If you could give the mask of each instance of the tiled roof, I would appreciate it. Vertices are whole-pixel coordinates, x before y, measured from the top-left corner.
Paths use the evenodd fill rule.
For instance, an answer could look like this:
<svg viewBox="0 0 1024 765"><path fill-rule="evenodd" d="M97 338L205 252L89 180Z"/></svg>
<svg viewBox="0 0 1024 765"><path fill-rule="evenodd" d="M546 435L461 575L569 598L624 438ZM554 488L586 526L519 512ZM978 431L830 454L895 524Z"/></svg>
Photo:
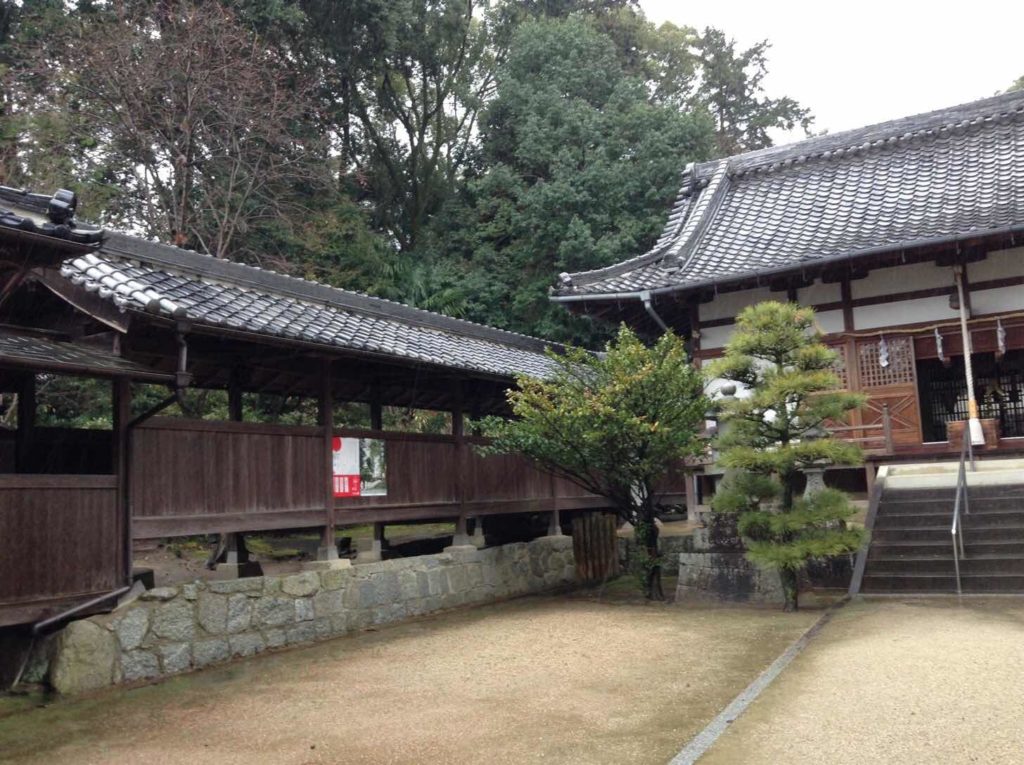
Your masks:
<svg viewBox="0 0 1024 765"><path fill-rule="evenodd" d="M23 367L34 370L44 370L60 373L79 373L86 372L104 377L129 377L134 379L166 382L173 379L173 375L164 374L128 360L111 355L109 351L90 347L80 343L64 342L36 335L0 330L0 361L6 366Z"/></svg>
<svg viewBox="0 0 1024 765"><path fill-rule="evenodd" d="M1024 228L1024 92L1016 92L949 109L692 166L685 171L683 188L661 238L650 252L608 268L561 276L553 299L603 298L648 290L656 293L683 290L791 269L810 262Z"/></svg>
<svg viewBox="0 0 1024 765"><path fill-rule="evenodd" d="M420 310L408 306L117 233L108 233L100 249L66 260L60 270L63 277L125 310L187 321L193 325L243 332L342 350L509 378L519 373L544 377L554 368L543 349L554 346L537 339Z"/></svg>

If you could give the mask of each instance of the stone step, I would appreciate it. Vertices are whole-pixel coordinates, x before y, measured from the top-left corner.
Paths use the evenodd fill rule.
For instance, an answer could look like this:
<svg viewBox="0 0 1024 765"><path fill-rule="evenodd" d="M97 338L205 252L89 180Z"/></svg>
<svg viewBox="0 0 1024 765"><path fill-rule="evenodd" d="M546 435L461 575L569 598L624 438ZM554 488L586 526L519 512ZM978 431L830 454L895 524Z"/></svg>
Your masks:
<svg viewBox="0 0 1024 765"><path fill-rule="evenodd" d="M872 533L872 544L878 543L912 541L949 543L951 535L949 519L943 519L945 522L925 527L900 527L876 528ZM996 526L980 528L964 526L965 543L1003 541L1024 542L1024 528L1017 526L1002 527Z"/></svg>
<svg viewBox="0 0 1024 765"><path fill-rule="evenodd" d="M898 575L866 573L862 583L861 591L865 593L925 593L956 592L956 580L954 574L902 574ZM1024 575L962 575L961 580L962 591L966 593L1024 593Z"/></svg>
<svg viewBox="0 0 1024 765"><path fill-rule="evenodd" d="M942 511L888 514L880 511L875 520L875 528L879 529L932 527L942 525L951 525L953 516L952 507ZM1014 527L1024 528L1024 510L976 510L972 505L970 515L961 510L961 517L964 521L965 528Z"/></svg>
<svg viewBox="0 0 1024 765"><path fill-rule="evenodd" d="M879 514L917 514L922 512L951 513L955 502L955 497L951 496L942 500L891 500L883 499L879 505ZM971 512L995 512L1009 510L1019 510L1024 511L1024 497L979 497L969 492L968 501Z"/></svg>
<svg viewBox="0 0 1024 765"><path fill-rule="evenodd" d="M952 544L949 550L946 554L938 554L880 558L868 561L865 573L873 576L886 575L919 574L924 575L948 575L956 572L952 552ZM966 557L960 559L960 567L961 575L1024 575L1024 557L1009 557L997 554L972 555L967 552Z"/></svg>
<svg viewBox="0 0 1024 765"><path fill-rule="evenodd" d="M910 538L894 540L873 540L868 557L869 561L882 559L947 554L952 555L952 536L947 530L942 538L923 540L916 538ZM972 541L965 535L964 548L967 557L985 555L1000 555L1009 557L1018 556L1024 557L1024 531L1017 540L998 538L988 541Z"/></svg>
<svg viewBox="0 0 1024 765"><path fill-rule="evenodd" d="M891 488L887 486L883 491L882 500L887 501L914 502L915 501L926 502L947 499L951 499L955 496L956 484L946 486L927 488ZM1024 498L1024 481L1018 483L999 485L973 483L968 479L968 489L972 498L976 497L980 499Z"/></svg>

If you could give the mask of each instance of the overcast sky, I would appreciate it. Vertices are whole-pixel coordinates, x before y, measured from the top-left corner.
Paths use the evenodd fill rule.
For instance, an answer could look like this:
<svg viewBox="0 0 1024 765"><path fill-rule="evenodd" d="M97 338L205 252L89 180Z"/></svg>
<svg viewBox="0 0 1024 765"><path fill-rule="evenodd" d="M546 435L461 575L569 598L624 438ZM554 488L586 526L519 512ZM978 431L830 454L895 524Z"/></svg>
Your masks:
<svg viewBox="0 0 1024 765"><path fill-rule="evenodd" d="M816 119L812 129L835 132L983 98L1005 89L1024 72L1024 3L1019 0L976 0L955 3L864 0L854 3L729 0L699 0L693 3L676 0L639 0L650 20L697 27L716 26L746 47L765 38L772 43L766 89L770 96L790 95L812 110ZM799 135L776 137L777 144L800 139Z"/></svg>

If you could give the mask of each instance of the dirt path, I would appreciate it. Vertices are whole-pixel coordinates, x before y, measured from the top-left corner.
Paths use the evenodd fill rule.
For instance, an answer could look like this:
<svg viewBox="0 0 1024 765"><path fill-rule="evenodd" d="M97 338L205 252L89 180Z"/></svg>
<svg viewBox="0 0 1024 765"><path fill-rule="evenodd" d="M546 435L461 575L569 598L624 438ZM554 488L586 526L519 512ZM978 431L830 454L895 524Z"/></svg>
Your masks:
<svg viewBox="0 0 1024 765"><path fill-rule="evenodd" d="M457 613L260 658L134 690L108 692L87 700L63 702L0 720L0 760L48 763L370 763L534 763L664 763L818 616L814 611L791 616L772 610L660 606L599 602L583 599L534 598Z"/></svg>
<svg viewBox="0 0 1024 765"><path fill-rule="evenodd" d="M700 761L700 765L842 763L1022 763L1024 752L1024 598L964 599L961 605L952 599L882 600L856 602L841 610L808 647L729 729Z"/></svg>

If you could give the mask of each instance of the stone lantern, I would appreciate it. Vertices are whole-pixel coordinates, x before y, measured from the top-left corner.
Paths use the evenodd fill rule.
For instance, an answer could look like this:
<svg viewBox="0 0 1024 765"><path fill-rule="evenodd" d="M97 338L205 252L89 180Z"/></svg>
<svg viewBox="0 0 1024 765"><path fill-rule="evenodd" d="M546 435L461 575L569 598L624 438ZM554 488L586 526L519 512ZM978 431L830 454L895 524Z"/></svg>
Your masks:
<svg viewBox="0 0 1024 765"><path fill-rule="evenodd" d="M806 485L803 498L807 499L816 493L825 489L824 474L827 468L831 463L827 460L821 460L809 464L803 470L806 477ZM816 425L804 432L803 439L811 441L819 440L828 436L828 431Z"/></svg>

